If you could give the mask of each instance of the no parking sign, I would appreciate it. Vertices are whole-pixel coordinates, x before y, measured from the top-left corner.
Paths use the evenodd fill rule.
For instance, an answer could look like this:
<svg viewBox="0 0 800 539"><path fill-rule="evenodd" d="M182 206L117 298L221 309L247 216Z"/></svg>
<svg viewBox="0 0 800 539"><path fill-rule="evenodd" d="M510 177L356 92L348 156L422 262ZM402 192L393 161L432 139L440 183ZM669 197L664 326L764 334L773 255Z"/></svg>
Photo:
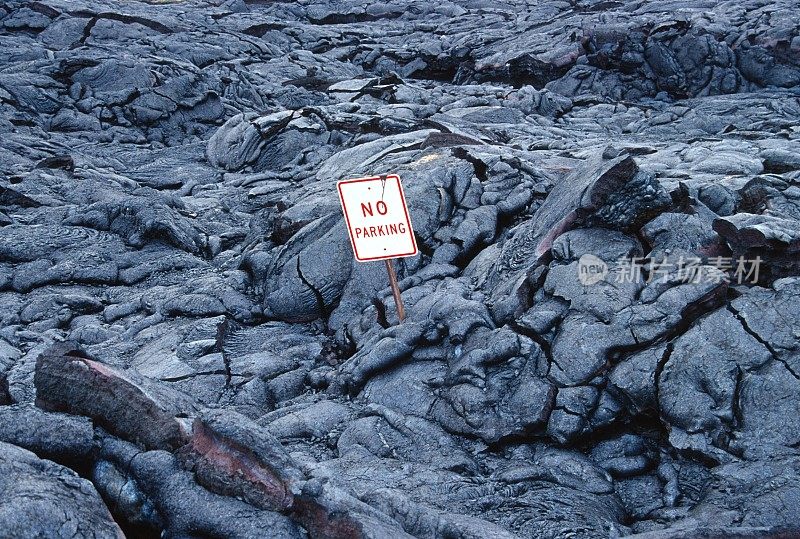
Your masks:
<svg viewBox="0 0 800 539"><path fill-rule="evenodd" d="M363 262L413 256L418 252L400 178L394 174L340 181L337 185L342 206L356 260Z"/></svg>
<svg viewBox="0 0 800 539"><path fill-rule="evenodd" d="M416 255L418 251L400 179L395 173L385 176L378 176L341 181L337 183L340 200L347 225L349 235L356 260L362 262L384 260L388 273L399 320L405 319L404 308L398 283L391 259Z"/></svg>

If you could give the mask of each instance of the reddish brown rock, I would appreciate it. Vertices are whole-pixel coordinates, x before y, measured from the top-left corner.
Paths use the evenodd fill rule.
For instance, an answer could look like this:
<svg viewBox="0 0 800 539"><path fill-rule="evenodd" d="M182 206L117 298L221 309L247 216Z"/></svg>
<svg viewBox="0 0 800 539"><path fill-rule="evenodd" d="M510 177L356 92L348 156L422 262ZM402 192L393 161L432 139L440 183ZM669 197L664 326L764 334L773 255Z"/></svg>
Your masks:
<svg viewBox="0 0 800 539"><path fill-rule="evenodd" d="M136 500L142 521L157 513L158 526L163 528L162 537L214 537L234 539L272 538L293 539L307 537L292 519L273 511L263 510L234 497L220 495L198 485L192 473L182 468L173 454L162 450L144 451L128 443L109 437L103 441L102 458L126 477L129 483L122 488L109 488L116 486L112 477L95 477L103 485L103 489L109 496L111 505L116 508ZM131 537L149 536L132 533Z"/></svg>
<svg viewBox="0 0 800 539"><path fill-rule="evenodd" d="M185 465L194 469L196 481L212 492L242 499L257 507L286 514L306 528L311 537L335 539L364 539L384 537L408 537L396 521L342 490L315 480L309 481L278 441L265 428L234 412L221 410L206 411L195 421L191 441L181 451Z"/></svg>
<svg viewBox="0 0 800 539"><path fill-rule="evenodd" d="M61 343L42 354L37 362L34 381L37 392L36 405L44 409L91 417L98 424L125 439L143 445L149 449L161 449L174 450L184 444L186 436L180 419L196 409L191 399L185 395L130 371L123 371L88 358L79 348L69 343Z"/></svg>
<svg viewBox="0 0 800 539"><path fill-rule="evenodd" d="M198 482L215 492L238 497L260 508L282 511L290 509L294 502L292 486L303 480L303 474L296 466L278 441L265 429L234 412L218 411L208 411L194 421L192 439L183 451L193 466Z"/></svg>

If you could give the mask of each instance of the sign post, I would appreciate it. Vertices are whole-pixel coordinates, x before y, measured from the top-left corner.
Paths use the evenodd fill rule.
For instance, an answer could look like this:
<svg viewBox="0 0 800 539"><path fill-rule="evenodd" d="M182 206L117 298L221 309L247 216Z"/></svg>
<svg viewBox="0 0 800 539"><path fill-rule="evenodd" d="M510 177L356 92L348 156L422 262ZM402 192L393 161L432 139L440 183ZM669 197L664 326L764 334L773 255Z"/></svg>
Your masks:
<svg viewBox="0 0 800 539"><path fill-rule="evenodd" d="M405 313L400 290L397 281L397 277L391 260L386 258L385 262L391 285L393 296L397 310L398 317L401 322L405 319Z"/></svg>
<svg viewBox="0 0 800 539"><path fill-rule="evenodd" d="M338 181L337 187L352 246L356 260L362 262L384 260L387 269L399 320L403 320L405 316L404 308L392 259L417 255L418 251L400 179L395 173L389 175Z"/></svg>

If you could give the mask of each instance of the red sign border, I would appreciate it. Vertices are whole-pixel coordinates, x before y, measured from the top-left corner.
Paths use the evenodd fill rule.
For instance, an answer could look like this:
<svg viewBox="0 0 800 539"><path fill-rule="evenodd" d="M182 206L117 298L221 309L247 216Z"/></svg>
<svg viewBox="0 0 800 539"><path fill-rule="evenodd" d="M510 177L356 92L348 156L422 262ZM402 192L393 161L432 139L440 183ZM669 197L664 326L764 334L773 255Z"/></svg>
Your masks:
<svg viewBox="0 0 800 539"><path fill-rule="evenodd" d="M384 176L386 180L395 179L399 189L410 237L414 250L409 253L397 254L390 256L383 256L367 258L363 258L359 257L358 252L351 227L348 213L344 202L344 198L341 186L345 184L381 180L382 176L377 176L337 181L337 187L340 201L347 225L348 234L355 257L356 261L363 262L401 258L418 255L418 249L410 218L402 184L398 174L388 174Z"/></svg>

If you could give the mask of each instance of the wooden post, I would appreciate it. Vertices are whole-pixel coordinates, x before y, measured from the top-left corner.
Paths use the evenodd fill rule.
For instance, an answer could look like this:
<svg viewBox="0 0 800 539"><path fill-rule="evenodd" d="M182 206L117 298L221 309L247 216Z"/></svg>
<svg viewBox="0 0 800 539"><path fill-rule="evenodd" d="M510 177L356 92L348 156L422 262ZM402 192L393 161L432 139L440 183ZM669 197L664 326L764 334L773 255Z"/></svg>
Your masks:
<svg viewBox="0 0 800 539"><path fill-rule="evenodd" d="M393 295L397 310L398 317L401 322L404 320L405 316L404 308L399 287L398 284L396 274L393 267L392 259L386 259L385 262L391 285Z"/></svg>

